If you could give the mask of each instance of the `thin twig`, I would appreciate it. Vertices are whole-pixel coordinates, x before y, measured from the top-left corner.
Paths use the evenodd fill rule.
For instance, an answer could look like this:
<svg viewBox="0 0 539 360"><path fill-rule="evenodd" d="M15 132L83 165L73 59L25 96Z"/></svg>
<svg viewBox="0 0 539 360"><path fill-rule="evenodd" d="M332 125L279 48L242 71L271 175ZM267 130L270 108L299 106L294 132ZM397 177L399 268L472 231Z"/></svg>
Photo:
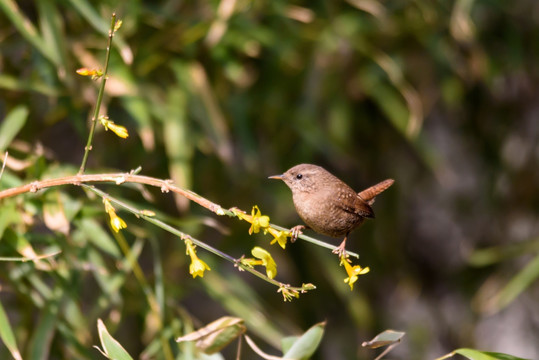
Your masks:
<svg viewBox="0 0 539 360"><path fill-rule="evenodd" d="M92 144L96 126L97 120L98 119L101 105L104 94L104 91L107 78L110 55L116 20L116 14L112 13L111 24L106 52L105 64L104 68L97 100L96 105L92 119L91 127L83 158L78 174L83 174L85 170L90 150L92 149Z"/></svg>
<svg viewBox="0 0 539 360"><path fill-rule="evenodd" d="M0 179L2 178L3 174L8 158L8 151L6 151L5 154L3 162L1 171L0 172Z"/></svg>

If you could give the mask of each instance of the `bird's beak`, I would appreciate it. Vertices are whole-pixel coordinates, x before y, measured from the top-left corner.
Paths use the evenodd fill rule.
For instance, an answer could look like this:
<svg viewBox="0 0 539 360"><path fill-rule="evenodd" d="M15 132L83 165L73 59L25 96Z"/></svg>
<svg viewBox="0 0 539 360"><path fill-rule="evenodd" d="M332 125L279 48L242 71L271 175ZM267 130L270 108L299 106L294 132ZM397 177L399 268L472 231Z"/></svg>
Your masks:
<svg viewBox="0 0 539 360"><path fill-rule="evenodd" d="M271 179L274 179L283 180L283 175L282 174L280 175L276 175L270 176L267 178Z"/></svg>

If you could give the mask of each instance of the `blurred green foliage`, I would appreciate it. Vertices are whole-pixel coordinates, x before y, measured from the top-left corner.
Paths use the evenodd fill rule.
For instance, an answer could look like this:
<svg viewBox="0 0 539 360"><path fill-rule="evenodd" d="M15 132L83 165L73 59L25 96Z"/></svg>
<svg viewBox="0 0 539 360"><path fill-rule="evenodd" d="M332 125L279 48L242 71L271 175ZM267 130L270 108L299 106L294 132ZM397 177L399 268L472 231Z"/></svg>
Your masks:
<svg viewBox="0 0 539 360"><path fill-rule="evenodd" d="M282 282L313 282L318 289L288 304L267 284L200 250L199 254L213 269L202 279L191 279L183 241L127 214L120 213L129 227L118 235L109 229L101 200L77 187L63 187L0 200L0 256L15 257L62 253L32 262L0 261L0 301L12 329L0 315L2 343L0 357L7 358L15 340L25 359L68 358L98 358L97 318L103 318L109 331L130 353L145 358L191 358L193 347L172 340L226 314L240 317L267 353L275 353L283 336L300 334L318 321L328 321L316 359L374 358L374 350L362 349L359 344L388 328L399 329L407 334L392 356L407 359L435 358L462 346L539 359L538 257L539 229L539 122L538 118L539 4L535 0L497 1L299 1L265 0L177 1L0 0L0 149L10 153L0 184L2 190L36 180L75 174L82 158L98 84L74 73L79 67L102 67L110 16L113 11L124 21L113 46L103 113L129 129L131 136L124 142L104 130L97 133L86 172L128 171L142 165L142 174L172 180L226 207L237 206L247 211L256 203L273 222L288 227L299 223L287 187L266 179L302 161L322 165L358 190L390 176L397 184L382 195L374 206L377 218L352 234L348 249L361 253L361 264L371 268L350 293L337 260L329 252L299 241L284 250L267 245L268 237L247 234L247 223L216 217L203 208L159 191L131 186L100 186L111 194L141 209L150 209L178 228L238 258L257 244L272 250ZM257 358L245 348L245 358Z"/></svg>

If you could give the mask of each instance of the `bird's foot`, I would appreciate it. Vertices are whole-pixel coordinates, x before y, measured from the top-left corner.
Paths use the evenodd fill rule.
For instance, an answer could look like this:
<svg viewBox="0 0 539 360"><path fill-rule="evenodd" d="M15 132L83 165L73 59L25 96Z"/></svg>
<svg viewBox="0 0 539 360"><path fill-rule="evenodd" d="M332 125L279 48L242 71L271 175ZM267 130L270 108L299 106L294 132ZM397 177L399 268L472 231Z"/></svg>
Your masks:
<svg viewBox="0 0 539 360"><path fill-rule="evenodd" d="M337 254L339 258L347 257L348 256L346 250L345 251L346 241L346 236L345 238L338 247L333 250L332 253Z"/></svg>
<svg viewBox="0 0 539 360"><path fill-rule="evenodd" d="M304 225L297 225L290 229L291 237L291 241L292 243L296 241L299 235L300 235L304 232L301 231L306 228Z"/></svg>

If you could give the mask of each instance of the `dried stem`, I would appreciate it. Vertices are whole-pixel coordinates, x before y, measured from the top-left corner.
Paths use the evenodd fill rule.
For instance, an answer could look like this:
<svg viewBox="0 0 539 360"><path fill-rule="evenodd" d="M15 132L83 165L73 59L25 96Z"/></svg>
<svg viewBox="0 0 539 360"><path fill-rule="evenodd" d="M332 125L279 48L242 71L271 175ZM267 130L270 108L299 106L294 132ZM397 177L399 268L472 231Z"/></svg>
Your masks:
<svg viewBox="0 0 539 360"><path fill-rule="evenodd" d="M64 185L75 185L79 186L84 183L106 182L119 184L126 183L135 183L144 184L161 188L162 193L171 191L179 194L219 215L225 215L234 216L233 212L229 211L191 191L183 189L174 185L171 180L165 180L139 175L124 173L113 173L111 174L79 174L60 178L37 181L18 187L0 191L0 200L25 193L29 192L34 193L42 189Z"/></svg>

